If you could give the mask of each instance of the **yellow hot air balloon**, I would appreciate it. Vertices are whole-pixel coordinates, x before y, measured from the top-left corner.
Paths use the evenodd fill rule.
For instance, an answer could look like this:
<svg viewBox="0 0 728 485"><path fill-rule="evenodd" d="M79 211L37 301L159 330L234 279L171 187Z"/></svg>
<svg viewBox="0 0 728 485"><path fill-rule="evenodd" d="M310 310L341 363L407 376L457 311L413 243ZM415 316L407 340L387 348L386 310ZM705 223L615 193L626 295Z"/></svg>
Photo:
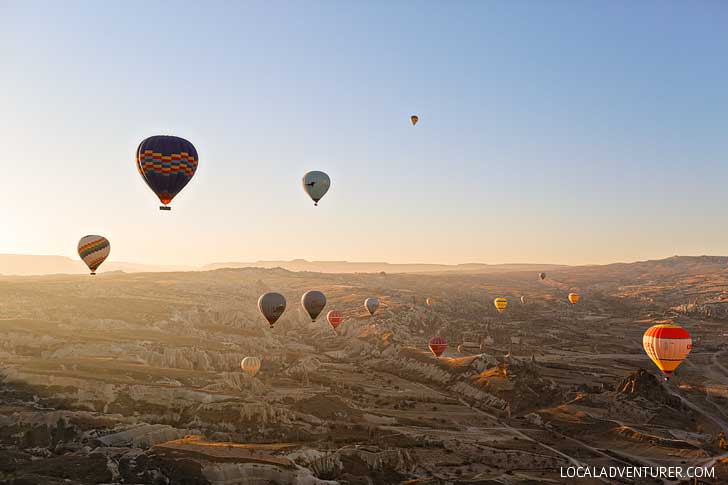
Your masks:
<svg viewBox="0 0 728 485"><path fill-rule="evenodd" d="M680 326L670 323L665 323L652 326L643 334L643 346L646 353L664 375L666 380L673 374L675 370L687 356L692 348L692 341L688 332Z"/></svg>
<svg viewBox="0 0 728 485"><path fill-rule="evenodd" d="M508 304L507 298L499 297L494 299L494 304L498 312L501 313L505 310Z"/></svg>
<svg viewBox="0 0 728 485"><path fill-rule="evenodd" d="M580 295L577 293L573 292L568 294L568 301L573 305L577 303L580 299Z"/></svg>
<svg viewBox="0 0 728 485"><path fill-rule="evenodd" d="M241 369L247 374L253 377L257 374L261 366L261 360L257 357L248 356L243 359L241 363Z"/></svg>

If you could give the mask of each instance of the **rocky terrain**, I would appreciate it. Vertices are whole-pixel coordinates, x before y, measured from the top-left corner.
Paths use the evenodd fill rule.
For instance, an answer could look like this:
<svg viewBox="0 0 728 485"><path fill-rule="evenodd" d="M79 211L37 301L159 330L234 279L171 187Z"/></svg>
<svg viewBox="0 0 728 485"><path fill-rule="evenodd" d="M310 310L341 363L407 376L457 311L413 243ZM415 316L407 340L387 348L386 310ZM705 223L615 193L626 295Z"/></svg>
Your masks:
<svg viewBox="0 0 728 485"><path fill-rule="evenodd" d="M188 272L0 277L0 483L19 484L95 483L210 484L562 483L559 467L573 465L715 466L718 484L728 479L728 450L721 448L721 433L728 433L728 320L721 306L728 301L728 258L703 257L590 267L552 268L544 282L532 271L419 274L328 274L257 268ZM673 318L692 334L695 348L672 381L664 383L641 348L641 335L654 321ZM322 290L328 297L327 309L342 310L345 322L334 332L324 321L311 322L300 307L299 298L308 289ZM257 297L268 290L285 294L289 308L272 330L257 312ZM240 360L249 354L263 359L260 373L254 378L240 372ZM450 345L440 360L426 349L429 336L446 336ZM370 318L362 303L370 295L382 301L378 314ZM496 295L510 298L506 312L499 316L491 302ZM565 294L576 289L583 297L577 306L569 306ZM428 296L435 299L432 308L423 304ZM604 483L586 479L577 483Z"/></svg>

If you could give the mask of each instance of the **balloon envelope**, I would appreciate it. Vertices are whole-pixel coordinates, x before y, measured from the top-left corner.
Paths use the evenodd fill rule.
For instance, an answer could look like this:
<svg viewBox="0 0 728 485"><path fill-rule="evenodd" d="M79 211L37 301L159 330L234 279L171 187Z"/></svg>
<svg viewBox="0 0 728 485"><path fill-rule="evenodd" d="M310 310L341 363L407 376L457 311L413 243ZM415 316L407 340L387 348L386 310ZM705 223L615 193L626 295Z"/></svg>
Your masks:
<svg viewBox="0 0 728 485"><path fill-rule="evenodd" d="M241 369L246 373L252 377L256 375L260 369L261 365L261 360L257 357L248 356L243 359L241 363Z"/></svg>
<svg viewBox="0 0 728 485"><path fill-rule="evenodd" d="M568 298L569 301L572 305L577 303L580 299L580 295L578 293L572 292L573 293L569 293Z"/></svg>
<svg viewBox="0 0 728 485"><path fill-rule="evenodd" d="M420 118L416 115L412 115L410 118L411 124L414 126L418 123L419 119Z"/></svg>
<svg viewBox="0 0 728 485"><path fill-rule="evenodd" d="M334 330L341 324L343 320L343 313L337 310L332 310L327 313L327 320L330 325Z"/></svg>
<svg viewBox="0 0 728 485"><path fill-rule="evenodd" d="M326 304L326 298L324 294L317 290L310 290L302 295L301 302L302 306L314 322L318 316L323 310Z"/></svg>
<svg viewBox="0 0 728 485"><path fill-rule="evenodd" d="M542 273L539 273L539 277L542 281L543 280L546 278L546 274L544 272L540 272Z"/></svg>
<svg viewBox="0 0 728 485"><path fill-rule="evenodd" d="M429 297L426 300L426 301L427 306L431 306L435 303L434 302L433 298Z"/></svg>
<svg viewBox="0 0 728 485"><path fill-rule="evenodd" d="M525 296L521 296L520 301L521 299L521 303L525 305L527 302L527 298Z"/></svg>
<svg viewBox="0 0 728 485"><path fill-rule="evenodd" d="M198 155L194 146L188 140L174 136L158 135L147 138L141 142L137 150L136 159L138 170L146 183L157 196L162 204L167 206L178 193L185 187L195 174L198 164Z"/></svg>
<svg viewBox="0 0 728 485"><path fill-rule="evenodd" d="M319 171L310 171L304 175L302 182L304 189L317 206L319 201L325 194L326 194L330 187L331 182L329 177L326 173Z"/></svg>
<svg viewBox="0 0 728 485"><path fill-rule="evenodd" d="M499 297L494 299L494 305L499 313L502 313L506 308L508 304L508 302L506 298Z"/></svg>
<svg viewBox="0 0 728 485"><path fill-rule="evenodd" d="M440 357L443 354L447 347L447 340L443 337L435 336L429 339L429 347L431 351L436 357Z"/></svg>
<svg viewBox="0 0 728 485"><path fill-rule="evenodd" d="M281 294L274 292L270 292L261 296L258 301L258 307L260 311L269 323L270 327L273 327L274 323L279 319L285 310L286 306L286 300Z"/></svg>
<svg viewBox="0 0 728 485"><path fill-rule="evenodd" d="M680 326L672 324L659 324L651 327L643 334L643 347L645 351L650 358L665 376L666 380L673 374L675 370L687 356L692 348L692 341L688 332Z"/></svg>
<svg viewBox="0 0 728 485"><path fill-rule="evenodd" d="M366 309L369 311L370 315L372 315L376 312L378 308L380 303L378 299L379 298L371 297L365 300L364 304Z"/></svg>
<svg viewBox="0 0 728 485"><path fill-rule="evenodd" d="M96 235L87 235L80 239L77 247L78 253L81 258L91 271L90 275L94 275L97 268L103 263L110 253L110 243L105 237Z"/></svg>

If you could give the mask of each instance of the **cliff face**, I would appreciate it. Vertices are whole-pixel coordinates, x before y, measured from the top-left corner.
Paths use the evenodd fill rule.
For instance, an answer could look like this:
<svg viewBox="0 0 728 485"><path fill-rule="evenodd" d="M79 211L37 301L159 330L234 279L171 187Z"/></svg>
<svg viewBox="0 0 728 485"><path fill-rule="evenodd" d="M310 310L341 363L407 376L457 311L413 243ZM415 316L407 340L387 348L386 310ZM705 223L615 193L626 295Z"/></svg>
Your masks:
<svg viewBox="0 0 728 485"><path fill-rule="evenodd" d="M666 405L680 410L683 406L679 398L671 395L665 388L657 377L643 369L640 369L624 378L617 386L617 392L620 397L630 399L637 399L642 398L652 403Z"/></svg>

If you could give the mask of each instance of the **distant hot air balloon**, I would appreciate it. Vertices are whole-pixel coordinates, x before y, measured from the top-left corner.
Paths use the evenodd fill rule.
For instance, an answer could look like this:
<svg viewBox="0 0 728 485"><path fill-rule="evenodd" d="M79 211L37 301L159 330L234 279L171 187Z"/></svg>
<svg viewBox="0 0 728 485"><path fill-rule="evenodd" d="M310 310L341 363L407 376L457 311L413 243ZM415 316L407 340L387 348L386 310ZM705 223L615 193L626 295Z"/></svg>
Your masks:
<svg viewBox="0 0 728 485"><path fill-rule="evenodd" d="M540 272L542 273L539 273L539 277L542 281L543 280L546 278L546 274L544 272Z"/></svg>
<svg viewBox="0 0 728 485"><path fill-rule="evenodd" d="M520 301L521 299L521 303L525 305L527 302L527 298L525 296L521 296Z"/></svg>
<svg viewBox="0 0 728 485"><path fill-rule="evenodd" d="M378 308L380 303L378 299L379 298L371 297L365 300L364 304L367 310L369 311L370 315L372 315L376 312Z"/></svg>
<svg viewBox="0 0 728 485"><path fill-rule="evenodd" d="M433 298L429 297L426 300L426 305L429 306L433 306L434 302Z"/></svg>
<svg viewBox="0 0 728 485"><path fill-rule="evenodd" d="M418 123L419 119L420 118L416 115L412 115L411 117L410 115L410 120L412 125L414 126Z"/></svg>
<svg viewBox="0 0 728 485"><path fill-rule="evenodd" d="M325 173L320 171L310 171L304 175L302 183L304 189L313 201L315 206L317 206L319 201L327 192L331 184L329 176Z"/></svg>
<svg viewBox="0 0 728 485"><path fill-rule="evenodd" d="M498 312L501 313L505 310L508 304L507 298L499 297L494 299L494 304Z"/></svg>
<svg viewBox="0 0 728 485"><path fill-rule="evenodd" d="M261 365L261 361L258 357L254 357L248 356L243 359L241 363L241 369L247 374L253 377L257 374L260 369Z"/></svg>
<svg viewBox="0 0 728 485"><path fill-rule="evenodd" d="M96 269L103 263L110 253L110 242L104 237L96 235L88 235L81 238L77 246L78 254L91 271L90 275L96 275Z"/></svg>
<svg viewBox="0 0 728 485"><path fill-rule="evenodd" d="M343 320L343 313L337 310L332 310L327 313L327 319L331 327L335 330L341 324Z"/></svg>
<svg viewBox="0 0 728 485"><path fill-rule="evenodd" d="M324 294L316 289L305 292L301 299L301 303L304 309L311 318L314 323L317 317L323 310L326 304L326 298Z"/></svg>
<svg viewBox="0 0 728 485"><path fill-rule="evenodd" d="M643 345L644 349L647 354L664 375L666 380L673 374L675 370L691 351L692 347L692 341L688 332L680 326L673 324L658 324L649 328L643 335Z"/></svg>
<svg viewBox="0 0 728 485"><path fill-rule="evenodd" d="M274 324L281 316L284 312L286 307L286 300L280 293L270 292L261 296L258 301L258 307L260 311L269 323L270 327L272 328Z"/></svg>
<svg viewBox="0 0 728 485"><path fill-rule="evenodd" d="M435 356L439 358L445 351L447 347L447 340L443 337L435 336L429 339L429 347L431 351Z"/></svg>
<svg viewBox="0 0 728 485"><path fill-rule="evenodd" d="M580 299L580 295L577 293L573 292L568 294L568 301L573 305L577 303Z"/></svg>
<svg viewBox="0 0 728 485"><path fill-rule="evenodd" d="M174 136L158 135L147 138L141 142L137 150L136 159L138 170L146 183L157 196L163 205L159 210L172 210L168 205L172 200L187 184L192 178L197 170L199 159L195 147L188 141L182 138Z"/></svg>

